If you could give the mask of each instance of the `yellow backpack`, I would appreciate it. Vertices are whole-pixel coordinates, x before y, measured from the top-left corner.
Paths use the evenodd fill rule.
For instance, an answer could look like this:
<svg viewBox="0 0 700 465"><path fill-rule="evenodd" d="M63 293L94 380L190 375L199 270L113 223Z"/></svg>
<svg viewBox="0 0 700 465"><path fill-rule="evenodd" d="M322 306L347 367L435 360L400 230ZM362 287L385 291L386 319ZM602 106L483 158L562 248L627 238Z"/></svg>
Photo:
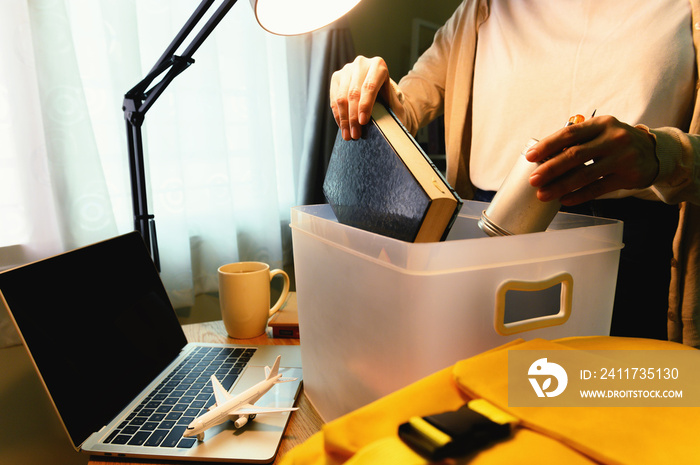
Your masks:
<svg viewBox="0 0 700 465"><path fill-rule="evenodd" d="M470 400L484 399L506 413L518 419L518 426L509 438L501 440L467 456L446 460L440 463L467 463L471 465L504 464L570 465L600 463L613 464L700 464L700 408L692 407L508 407L508 352L514 350L696 350L690 347L670 342L644 339L605 337L577 337L552 341L538 340L513 342L460 362L324 425L321 431L283 457L282 465L385 464L426 464L428 460L412 450L398 437L398 427L411 419L458 409Z"/></svg>

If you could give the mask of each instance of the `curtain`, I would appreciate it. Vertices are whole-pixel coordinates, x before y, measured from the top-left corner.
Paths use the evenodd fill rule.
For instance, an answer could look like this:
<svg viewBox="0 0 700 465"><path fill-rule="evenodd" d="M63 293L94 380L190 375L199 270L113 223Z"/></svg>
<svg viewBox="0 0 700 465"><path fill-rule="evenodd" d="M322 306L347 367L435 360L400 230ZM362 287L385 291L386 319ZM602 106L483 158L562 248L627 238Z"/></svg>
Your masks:
<svg viewBox="0 0 700 465"><path fill-rule="evenodd" d="M307 107L308 108L302 153L300 179L297 196L301 204L314 204L327 203L322 191L322 186L332 149L338 130L330 106L329 85L332 73L354 59L355 55L351 34L346 20L340 19L334 27L319 31L313 38L309 55L311 60L310 67L310 81L307 94L308 98Z"/></svg>
<svg viewBox="0 0 700 465"><path fill-rule="evenodd" d="M258 26L247 0L237 3L194 56L195 63L174 80L146 115L144 132L150 212L155 215L162 271L161 277L175 308L192 305L195 294L217 290L217 266L238 260L259 260L278 268L291 263L290 208L306 199L296 197L312 166L317 166L323 151L309 146L315 144L314 131L328 123L327 116L316 117L328 104L327 96L318 104L319 94L327 92L330 62L316 59L317 50L337 47L335 25L306 36L284 38L267 33ZM0 3L0 141L0 269L34 260L133 230L125 125L121 109L123 94L143 78L197 6L199 0L9 0Z"/></svg>

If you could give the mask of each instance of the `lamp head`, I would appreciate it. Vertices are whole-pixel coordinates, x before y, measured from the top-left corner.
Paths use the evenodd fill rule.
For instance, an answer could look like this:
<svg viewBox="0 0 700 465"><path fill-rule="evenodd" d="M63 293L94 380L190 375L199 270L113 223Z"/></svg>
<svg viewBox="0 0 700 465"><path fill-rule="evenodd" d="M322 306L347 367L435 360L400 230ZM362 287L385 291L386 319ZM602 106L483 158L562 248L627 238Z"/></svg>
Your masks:
<svg viewBox="0 0 700 465"><path fill-rule="evenodd" d="M261 27L269 32L280 35L295 35L313 31L331 23L345 14L362 0L250 0L257 20Z"/></svg>

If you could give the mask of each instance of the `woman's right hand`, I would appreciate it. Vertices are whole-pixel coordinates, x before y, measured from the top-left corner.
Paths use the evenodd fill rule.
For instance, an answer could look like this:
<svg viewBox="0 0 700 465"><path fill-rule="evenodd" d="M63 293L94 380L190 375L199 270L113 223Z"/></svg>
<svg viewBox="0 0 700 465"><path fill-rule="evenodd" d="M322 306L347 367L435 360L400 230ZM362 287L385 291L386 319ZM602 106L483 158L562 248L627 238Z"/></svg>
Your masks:
<svg viewBox="0 0 700 465"><path fill-rule="evenodd" d="M384 60L380 57L368 58L359 55L353 62L332 74L330 90L330 103L336 122L341 130L342 137L346 140L361 138L361 126L369 122L373 106L379 93L385 101L389 102L391 89L388 69Z"/></svg>

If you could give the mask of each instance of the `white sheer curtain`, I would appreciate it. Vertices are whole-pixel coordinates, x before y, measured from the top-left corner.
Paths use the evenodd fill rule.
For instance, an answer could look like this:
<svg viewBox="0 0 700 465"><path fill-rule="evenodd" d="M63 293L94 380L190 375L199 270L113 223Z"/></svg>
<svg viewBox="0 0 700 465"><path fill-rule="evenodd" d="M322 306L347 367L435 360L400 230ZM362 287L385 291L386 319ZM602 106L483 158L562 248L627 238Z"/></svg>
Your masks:
<svg viewBox="0 0 700 465"><path fill-rule="evenodd" d="M121 106L124 93L144 77L200 1L196 0L7 0L0 2L0 205L0 269L107 238L133 229L125 128ZM217 266L235 260L261 260L278 268L291 261L291 240L288 226L290 208L296 203L309 67L310 37L281 38L265 32L256 24L248 1L239 1L195 55L195 64L178 77L148 112L144 127L150 210L155 215L164 282L175 307L191 305L195 293L217 290Z"/></svg>

